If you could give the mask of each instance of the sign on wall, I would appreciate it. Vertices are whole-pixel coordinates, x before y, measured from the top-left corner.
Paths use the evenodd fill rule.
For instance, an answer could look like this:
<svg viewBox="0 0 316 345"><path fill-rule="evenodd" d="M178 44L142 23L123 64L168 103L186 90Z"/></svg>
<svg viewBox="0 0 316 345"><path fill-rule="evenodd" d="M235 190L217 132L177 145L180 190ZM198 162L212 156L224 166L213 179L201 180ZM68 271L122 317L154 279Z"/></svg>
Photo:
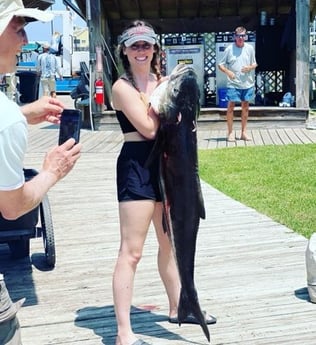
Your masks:
<svg viewBox="0 0 316 345"><path fill-rule="evenodd" d="M191 65L194 69L197 75L197 80L199 85L200 91L200 99L202 106L204 103L204 41L202 36L186 36L182 35L184 36L169 37L165 39L165 43L164 45L166 57L166 72L168 76L175 66L180 63L185 63Z"/></svg>

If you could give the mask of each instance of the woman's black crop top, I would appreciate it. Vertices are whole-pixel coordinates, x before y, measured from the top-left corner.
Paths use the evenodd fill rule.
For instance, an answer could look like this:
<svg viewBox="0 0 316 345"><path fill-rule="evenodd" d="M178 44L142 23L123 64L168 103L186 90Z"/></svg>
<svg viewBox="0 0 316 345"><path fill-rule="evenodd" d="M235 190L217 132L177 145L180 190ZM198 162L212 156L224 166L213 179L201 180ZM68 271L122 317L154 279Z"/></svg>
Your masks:
<svg viewBox="0 0 316 345"><path fill-rule="evenodd" d="M121 129L123 133L123 134L137 131L137 130L128 119L122 111L118 111L117 109L116 114L117 118L119 122Z"/></svg>

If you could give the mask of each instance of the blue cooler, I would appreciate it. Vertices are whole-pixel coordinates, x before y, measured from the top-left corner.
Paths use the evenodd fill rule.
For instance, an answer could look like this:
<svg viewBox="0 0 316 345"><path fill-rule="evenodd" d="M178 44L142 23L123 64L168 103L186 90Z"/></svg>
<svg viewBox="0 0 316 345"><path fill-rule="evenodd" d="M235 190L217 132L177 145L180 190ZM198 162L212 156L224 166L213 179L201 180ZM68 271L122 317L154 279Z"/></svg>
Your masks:
<svg viewBox="0 0 316 345"><path fill-rule="evenodd" d="M227 97L226 99L227 92L227 88L220 88L218 89L218 93L219 107L222 108L226 108L228 104Z"/></svg>

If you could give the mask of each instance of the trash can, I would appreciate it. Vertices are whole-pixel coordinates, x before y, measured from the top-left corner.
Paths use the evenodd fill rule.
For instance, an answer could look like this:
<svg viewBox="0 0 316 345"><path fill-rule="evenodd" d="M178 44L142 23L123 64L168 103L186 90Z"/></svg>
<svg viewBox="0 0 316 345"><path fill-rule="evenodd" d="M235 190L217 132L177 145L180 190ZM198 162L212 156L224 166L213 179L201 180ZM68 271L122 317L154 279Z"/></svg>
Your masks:
<svg viewBox="0 0 316 345"><path fill-rule="evenodd" d="M34 101L38 99L40 76L37 72L33 71L18 71L16 74L17 77L19 77L19 84L20 102L23 103L29 103Z"/></svg>
<svg viewBox="0 0 316 345"><path fill-rule="evenodd" d="M218 93L219 107L222 108L226 108L228 104L227 97L226 98L227 92L227 88L220 88L218 89Z"/></svg>

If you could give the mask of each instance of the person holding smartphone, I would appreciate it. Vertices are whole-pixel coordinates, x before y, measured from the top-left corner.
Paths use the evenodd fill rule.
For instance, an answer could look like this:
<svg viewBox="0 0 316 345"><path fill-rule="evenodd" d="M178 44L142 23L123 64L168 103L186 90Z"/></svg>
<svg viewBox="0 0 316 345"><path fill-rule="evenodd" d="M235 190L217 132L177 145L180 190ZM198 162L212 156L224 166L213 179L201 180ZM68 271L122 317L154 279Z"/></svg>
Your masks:
<svg viewBox="0 0 316 345"><path fill-rule="evenodd" d="M39 205L48 190L71 171L80 156L81 144L75 145L75 139L70 139L62 145L52 148L46 155L38 175L26 182L23 170L23 162L27 147L27 124L35 124L47 121L54 123L60 123L60 115L64 107L62 103L55 98L44 97L32 103L20 107L0 91L0 165L1 169L0 180L0 213L5 219L13 220L27 213ZM28 43L25 30L26 18L30 18L46 22L54 19L52 14L32 8L24 8L22 0L1 0L0 5L0 74L15 72L16 64L16 56L22 51L22 46ZM21 305L21 301L13 304L7 291L4 278L0 273L0 344L21 345L21 338L16 313Z"/></svg>

